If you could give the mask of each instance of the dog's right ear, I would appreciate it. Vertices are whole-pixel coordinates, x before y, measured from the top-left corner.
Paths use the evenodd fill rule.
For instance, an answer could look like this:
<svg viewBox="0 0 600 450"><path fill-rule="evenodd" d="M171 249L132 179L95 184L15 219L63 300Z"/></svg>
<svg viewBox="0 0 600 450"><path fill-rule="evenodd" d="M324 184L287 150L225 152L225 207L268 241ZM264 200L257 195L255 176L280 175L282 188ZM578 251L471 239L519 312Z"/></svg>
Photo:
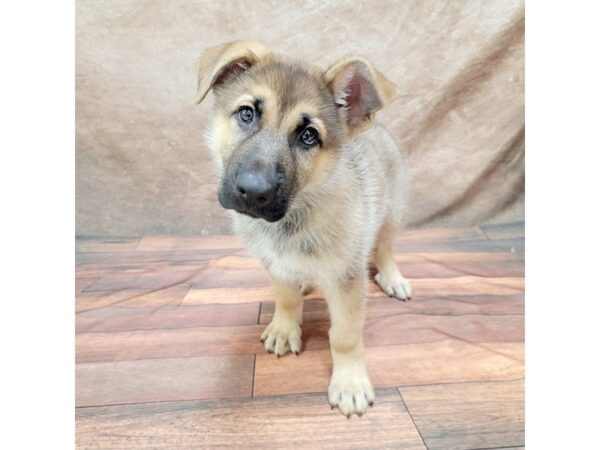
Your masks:
<svg viewBox="0 0 600 450"><path fill-rule="evenodd" d="M211 88L216 88L222 85L236 77L253 65L264 59L270 54L270 50L265 46L257 42L247 41L234 41L236 42L225 43L208 49L203 52L199 60L198 67L198 84L196 98L196 103L200 103L205 97Z"/></svg>

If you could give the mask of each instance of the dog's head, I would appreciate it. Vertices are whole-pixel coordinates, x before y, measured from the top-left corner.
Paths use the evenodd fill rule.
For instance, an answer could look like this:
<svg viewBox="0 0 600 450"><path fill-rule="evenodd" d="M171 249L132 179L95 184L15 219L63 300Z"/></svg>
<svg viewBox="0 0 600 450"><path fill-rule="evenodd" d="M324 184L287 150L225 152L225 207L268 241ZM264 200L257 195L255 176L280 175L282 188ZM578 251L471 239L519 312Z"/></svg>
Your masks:
<svg viewBox="0 0 600 450"><path fill-rule="evenodd" d="M324 71L312 66L278 56L259 43L239 41L220 45L206 50L199 61L197 103L201 102L212 88L215 95L214 119L209 136L210 147L221 175L218 199L223 207L272 222L277 221L284 217L294 197L310 186L324 181L334 166L343 143L371 126L376 112L395 98L399 90L365 59L357 56L347 56Z"/></svg>

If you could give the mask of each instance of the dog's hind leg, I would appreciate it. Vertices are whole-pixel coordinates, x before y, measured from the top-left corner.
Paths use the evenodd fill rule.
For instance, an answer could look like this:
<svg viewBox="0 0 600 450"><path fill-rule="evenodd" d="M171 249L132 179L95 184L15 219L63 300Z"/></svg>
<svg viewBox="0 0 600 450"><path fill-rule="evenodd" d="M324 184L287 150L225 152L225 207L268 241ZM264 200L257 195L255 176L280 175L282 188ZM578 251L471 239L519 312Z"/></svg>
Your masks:
<svg viewBox="0 0 600 450"><path fill-rule="evenodd" d="M303 298L300 290L297 284L291 283L272 277L272 282L275 294L275 312L272 320L261 335L261 340L264 344L266 350L277 355L278 357L290 351L297 354L301 351L301 330L300 325L302 321Z"/></svg>
<svg viewBox="0 0 600 450"><path fill-rule="evenodd" d="M380 231L377 245L375 251L375 264L378 272L375 277L375 280L383 292L390 296L403 300L410 300L412 295L412 289L409 281L405 278L399 270L393 255L392 244L395 228L393 225L387 223L382 226Z"/></svg>

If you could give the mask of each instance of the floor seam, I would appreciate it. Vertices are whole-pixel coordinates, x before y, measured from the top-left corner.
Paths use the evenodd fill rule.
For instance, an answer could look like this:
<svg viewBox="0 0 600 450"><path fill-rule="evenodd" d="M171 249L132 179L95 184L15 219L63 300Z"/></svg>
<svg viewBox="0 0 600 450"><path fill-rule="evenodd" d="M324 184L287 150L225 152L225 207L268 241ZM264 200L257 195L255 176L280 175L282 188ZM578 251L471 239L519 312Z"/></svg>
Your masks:
<svg viewBox="0 0 600 450"><path fill-rule="evenodd" d="M413 417L412 414L409 409L407 404L403 398L402 394L399 387L396 387L397 392L414 426L417 431L420 438L423 444L427 450L429 449L422 434Z"/></svg>
<svg viewBox="0 0 600 450"><path fill-rule="evenodd" d="M252 379L251 392L250 397L254 397L255 376L256 372L256 364L257 356L255 353L254 355L253 370Z"/></svg>

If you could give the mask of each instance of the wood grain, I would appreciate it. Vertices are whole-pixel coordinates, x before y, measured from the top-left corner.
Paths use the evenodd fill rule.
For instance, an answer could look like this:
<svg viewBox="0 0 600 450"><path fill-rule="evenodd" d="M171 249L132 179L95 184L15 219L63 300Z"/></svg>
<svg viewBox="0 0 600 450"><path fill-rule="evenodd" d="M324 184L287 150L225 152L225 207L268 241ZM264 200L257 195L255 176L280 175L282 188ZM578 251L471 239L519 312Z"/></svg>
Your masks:
<svg viewBox="0 0 600 450"><path fill-rule="evenodd" d="M233 356L155 359L151 360L80 364L76 364L76 406L86 406L111 405L133 403L247 396L251 395L254 359L252 355Z"/></svg>
<svg viewBox="0 0 600 450"><path fill-rule="evenodd" d="M182 302L186 305L221 304L251 303L265 301L274 301L274 293L270 286L259 287L241 288L237 287L225 288L191 288Z"/></svg>
<svg viewBox="0 0 600 450"><path fill-rule="evenodd" d="M140 237L126 238L120 238L116 237L106 238L82 237L76 238L76 244L75 246L76 252L127 252L134 251L140 242Z"/></svg>
<svg viewBox="0 0 600 450"><path fill-rule="evenodd" d="M400 386L407 385L480 381L514 380L523 377L523 343L488 343L481 345L453 339L446 339L434 342L376 347L370 347L365 352L367 364L372 383L377 387ZM331 372L331 358L328 350L306 351L298 356L290 355L278 358L270 354L257 354L254 385L254 395L267 395L312 392L322 392L326 390Z"/></svg>
<svg viewBox="0 0 600 450"><path fill-rule="evenodd" d="M219 249L238 249L244 247L237 237L231 235L191 236L183 236L165 235L163 236L144 236L135 250L140 252L147 251L182 250L190 251L191 250L203 250L216 248Z"/></svg>
<svg viewBox="0 0 600 450"><path fill-rule="evenodd" d="M136 290L83 292L76 295L76 312L78 313L117 305L131 307L158 307L170 305L177 305L181 304L190 287L186 284L179 284L159 289L140 289Z"/></svg>
<svg viewBox="0 0 600 450"><path fill-rule="evenodd" d="M99 333L80 333L76 335L76 359L78 363L152 359L157 358L180 358L201 356L254 354L264 349L259 340L261 331L258 325L245 326L204 327L146 330Z"/></svg>
<svg viewBox="0 0 600 450"><path fill-rule="evenodd" d="M507 447L524 445L524 380L500 382L403 387L399 390L428 448L450 450L454 449Z"/></svg>
<svg viewBox="0 0 600 450"><path fill-rule="evenodd" d="M263 345L258 341L265 326L255 324L242 326L225 326L176 328L170 329L142 329L131 331L80 333L76 335L76 361L81 362L94 362L156 358L243 354L264 352ZM429 343L443 341L449 338L474 344L513 342L523 342L523 318L519 315L425 315L399 314L370 318L365 323L364 339L366 347L378 347L392 345ZM307 351L328 349L329 322L308 322L302 326L303 350Z"/></svg>
<svg viewBox="0 0 600 450"><path fill-rule="evenodd" d="M240 288L236 287L228 288L191 288L183 300L183 304L188 305L219 304L253 303L256 302L275 302L274 293L271 286L264 286L262 287L254 287ZM319 291L314 291L303 298L308 299L315 299L320 297Z"/></svg>
<svg viewBox="0 0 600 450"><path fill-rule="evenodd" d="M525 234L525 224L523 220L518 222L511 222L507 223L483 225L480 227L484 235L489 239L496 240L503 239L522 238Z"/></svg>
<svg viewBox="0 0 600 450"><path fill-rule="evenodd" d="M260 303L245 303L228 305L210 304L198 306L176 305L168 305L151 308L147 307L137 307L110 306L77 314L76 319L76 332L101 332L183 328L223 326L256 324L259 310Z"/></svg>
<svg viewBox="0 0 600 450"><path fill-rule="evenodd" d="M478 252L524 252L524 238L517 238L490 240L486 238L481 239L465 240L460 240L449 242L434 242L404 241L397 239L394 241L393 248L395 252L405 252L409 253L416 252Z"/></svg>
<svg viewBox="0 0 600 450"><path fill-rule="evenodd" d="M422 294L430 296L433 295L506 295L518 293L524 291L524 279L521 277L492 277L462 276L461 277L445 278L433 278L411 279L414 293L413 298L417 298ZM371 292L380 295L384 295L373 282L371 285Z"/></svg>
<svg viewBox="0 0 600 450"><path fill-rule="evenodd" d="M82 292L82 291L98 279L95 277L77 277L75 281L75 292L78 293Z"/></svg>
<svg viewBox="0 0 600 450"><path fill-rule="evenodd" d="M118 272L112 273L102 276L96 281L85 289L84 292L93 292L138 291L143 289L150 290L156 290L168 288L180 284L188 284L202 271L201 267L193 271L175 272L143 273L132 273Z"/></svg>
<svg viewBox="0 0 600 450"><path fill-rule="evenodd" d="M510 295L522 293L524 289L524 279L520 277L491 277L462 276L449 278L431 278L411 279L414 292L414 299L419 299L427 297L505 295ZM273 292L265 273L263 281L257 281L258 276L241 283L249 286L244 288L240 287L214 287L209 288L199 287L197 282L191 288L183 302L188 305L193 305L213 303L243 303L261 301L265 302L274 301ZM386 297L371 278L369 285L369 296L374 297ZM225 276L221 276L219 282L214 277L210 282L211 284L217 286L224 281ZM319 298L320 292L316 291L305 297L309 299ZM226 277L228 282L232 282L235 276L230 274Z"/></svg>
<svg viewBox="0 0 600 450"><path fill-rule="evenodd" d="M377 405L361 418L354 417L348 420L328 407L325 394L314 394L189 402L157 403L78 409L76 419L76 448L118 448L139 449L143 448L180 449L216 448L221 449L280 449L287 448L312 450L316 448L329 449L426 449L397 391L388 389L377 391Z"/></svg>
<svg viewBox="0 0 600 450"><path fill-rule="evenodd" d="M396 236L395 240L398 241L435 242L449 242L465 240L477 240L485 237L480 228L475 226L475 227L440 228L410 229L405 229Z"/></svg>
<svg viewBox="0 0 600 450"><path fill-rule="evenodd" d="M420 297L418 301L405 302L382 296L372 297L368 300L366 310L368 319L404 314L445 315L467 315L471 314L494 315L524 315L524 295L521 293L509 295L441 296ZM303 323L322 321L329 321L329 314L325 300L320 298L316 298L304 301L303 316ZM274 302L262 302L260 324L268 324L273 316L275 306Z"/></svg>

